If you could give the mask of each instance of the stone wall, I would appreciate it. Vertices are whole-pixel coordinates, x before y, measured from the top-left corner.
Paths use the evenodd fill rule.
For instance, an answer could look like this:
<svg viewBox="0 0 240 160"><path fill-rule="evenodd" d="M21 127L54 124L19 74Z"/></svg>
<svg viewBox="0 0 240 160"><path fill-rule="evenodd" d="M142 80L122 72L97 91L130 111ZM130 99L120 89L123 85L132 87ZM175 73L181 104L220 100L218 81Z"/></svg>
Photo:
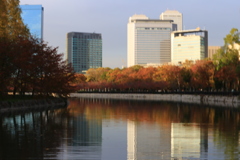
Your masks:
<svg viewBox="0 0 240 160"><path fill-rule="evenodd" d="M212 105L226 107L236 107L240 106L240 101L238 96L227 96L207 95L200 95L180 94L127 94L113 93L115 94L107 93L73 93L69 95L71 96L70 97L92 98L109 99L115 99L134 100L144 100L163 101L179 102L188 103L192 103L208 105Z"/></svg>

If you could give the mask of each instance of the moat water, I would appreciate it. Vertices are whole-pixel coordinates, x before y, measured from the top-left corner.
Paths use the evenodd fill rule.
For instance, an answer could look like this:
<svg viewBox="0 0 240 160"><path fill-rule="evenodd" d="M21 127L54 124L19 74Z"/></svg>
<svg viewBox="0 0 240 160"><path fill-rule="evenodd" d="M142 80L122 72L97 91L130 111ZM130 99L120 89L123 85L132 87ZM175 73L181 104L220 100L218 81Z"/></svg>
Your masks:
<svg viewBox="0 0 240 160"><path fill-rule="evenodd" d="M163 102L111 100L71 98L68 107L59 109L20 113L10 113L0 114L0 160L46 159L57 160L157 160L161 159L166 160L240 160L240 109L223 107L216 107L187 104Z"/></svg>

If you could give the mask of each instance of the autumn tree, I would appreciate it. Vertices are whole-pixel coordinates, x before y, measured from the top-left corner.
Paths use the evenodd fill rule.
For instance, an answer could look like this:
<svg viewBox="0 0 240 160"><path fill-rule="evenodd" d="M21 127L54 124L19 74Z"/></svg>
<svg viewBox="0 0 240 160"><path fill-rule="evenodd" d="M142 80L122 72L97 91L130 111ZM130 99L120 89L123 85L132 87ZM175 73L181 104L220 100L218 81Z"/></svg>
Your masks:
<svg viewBox="0 0 240 160"><path fill-rule="evenodd" d="M59 48L57 47L52 47L47 45L49 44L42 42L37 44L35 52L32 53L33 55L32 63L34 64L34 68L33 73L36 74L32 77L33 79L33 88L32 90L33 94L39 92L44 95L49 95L56 94L60 96L67 96L69 93L74 91L74 87L72 85L71 87L72 80L73 82L75 78L73 68L63 60L63 54L58 54L57 49Z"/></svg>
<svg viewBox="0 0 240 160"><path fill-rule="evenodd" d="M214 67L213 62L209 60L197 60L195 64L191 66L192 74L192 85L193 85L195 89L206 89L208 90L212 88L213 87L213 83Z"/></svg>
<svg viewBox="0 0 240 160"><path fill-rule="evenodd" d="M213 62L215 66L215 74L214 78L217 90L218 89L222 88L225 90L238 86L239 82L240 69L239 58L239 51L240 39L238 29L234 28L229 32L224 39L224 46L221 47L213 57ZM232 72L227 73L225 72L228 70Z"/></svg>
<svg viewBox="0 0 240 160"><path fill-rule="evenodd" d="M19 7L19 0L0 0L0 67L0 81L1 85L0 90L0 95L1 95L7 92L7 87L9 87L9 83L14 70L13 62L16 57L13 55L15 54L17 50L16 50L19 40L20 37L24 37L28 38L30 35L28 28L25 26L21 18L21 10Z"/></svg>
<svg viewBox="0 0 240 160"><path fill-rule="evenodd" d="M158 68L155 74L154 73L154 77L155 81L164 81L168 83L168 88L171 89L175 90L177 89L181 89L182 79L181 74L181 70L179 66L171 65L165 65L158 67Z"/></svg>
<svg viewBox="0 0 240 160"><path fill-rule="evenodd" d="M20 1L18 0L0 0L0 36L3 37L7 37L13 39L17 38L20 36L24 36L28 37L30 34L29 30L25 24L24 24L22 19L21 16L21 10L19 6Z"/></svg>
<svg viewBox="0 0 240 160"><path fill-rule="evenodd" d="M13 58L14 58L12 52L13 52L12 47L12 43L5 37L0 37L0 96L7 93L7 89L9 85L9 82L11 79L12 72L14 71L14 68L12 64Z"/></svg>
<svg viewBox="0 0 240 160"><path fill-rule="evenodd" d="M107 75L106 77L107 72L111 69L109 67L103 68L105 67L101 67L99 68L91 68L87 70L86 74L87 80L85 81L90 82L95 82L106 81L107 79Z"/></svg>
<svg viewBox="0 0 240 160"><path fill-rule="evenodd" d="M187 67L181 67L180 73L181 75L182 80L182 84L181 84L184 89L191 89L192 85L191 82L193 74L191 69Z"/></svg>
<svg viewBox="0 0 240 160"><path fill-rule="evenodd" d="M119 68L115 68L110 70L106 73L106 75L107 81L113 83L115 83L118 75L119 74L121 73L121 69Z"/></svg>

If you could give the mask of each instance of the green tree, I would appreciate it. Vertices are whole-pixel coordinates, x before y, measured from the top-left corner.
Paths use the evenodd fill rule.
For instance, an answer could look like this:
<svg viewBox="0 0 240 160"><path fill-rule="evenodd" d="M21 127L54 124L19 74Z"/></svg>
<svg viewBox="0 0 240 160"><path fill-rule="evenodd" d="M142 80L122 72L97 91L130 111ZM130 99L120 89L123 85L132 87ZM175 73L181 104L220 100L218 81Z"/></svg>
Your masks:
<svg viewBox="0 0 240 160"><path fill-rule="evenodd" d="M213 57L213 62L215 66L215 72L214 76L215 86L218 90L218 88L222 88L225 90L231 89L229 87L237 86L238 83L239 85L239 78L240 72L239 67L240 69L239 58L239 50L238 48L240 44L240 38L239 34L238 29L234 28L232 28L229 34L228 33L224 39L224 46L221 47ZM233 71L231 74L232 78L228 78L222 74L226 68L231 68L231 71ZM234 77L232 76L235 75Z"/></svg>

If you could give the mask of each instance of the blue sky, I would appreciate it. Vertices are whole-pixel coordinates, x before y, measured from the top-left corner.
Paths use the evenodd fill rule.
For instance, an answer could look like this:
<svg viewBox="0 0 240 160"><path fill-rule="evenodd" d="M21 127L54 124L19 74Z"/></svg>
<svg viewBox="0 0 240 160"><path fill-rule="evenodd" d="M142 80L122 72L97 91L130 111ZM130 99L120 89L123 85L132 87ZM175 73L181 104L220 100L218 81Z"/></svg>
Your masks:
<svg viewBox="0 0 240 160"><path fill-rule="evenodd" d="M208 30L209 38L209 45L214 46L219 46L223 45L223 39L229 32L231 28L238 28L240 31L240 0L166 0L89 0L20 0L20 4L41 4L44 8L44 40L48 42L50 46L59 47L59 53L66 53L66 36L67 32L75 31L78 32L94 32L102 34L103 42L103 67L109 67L113 68L117 67L126 66L127 60L127 25L129 17L135 14L143 14L152 19L158 19L160 14L166 10L177 10L183 14L183 23L184 29L194 29L198 27Z"/></svg>

